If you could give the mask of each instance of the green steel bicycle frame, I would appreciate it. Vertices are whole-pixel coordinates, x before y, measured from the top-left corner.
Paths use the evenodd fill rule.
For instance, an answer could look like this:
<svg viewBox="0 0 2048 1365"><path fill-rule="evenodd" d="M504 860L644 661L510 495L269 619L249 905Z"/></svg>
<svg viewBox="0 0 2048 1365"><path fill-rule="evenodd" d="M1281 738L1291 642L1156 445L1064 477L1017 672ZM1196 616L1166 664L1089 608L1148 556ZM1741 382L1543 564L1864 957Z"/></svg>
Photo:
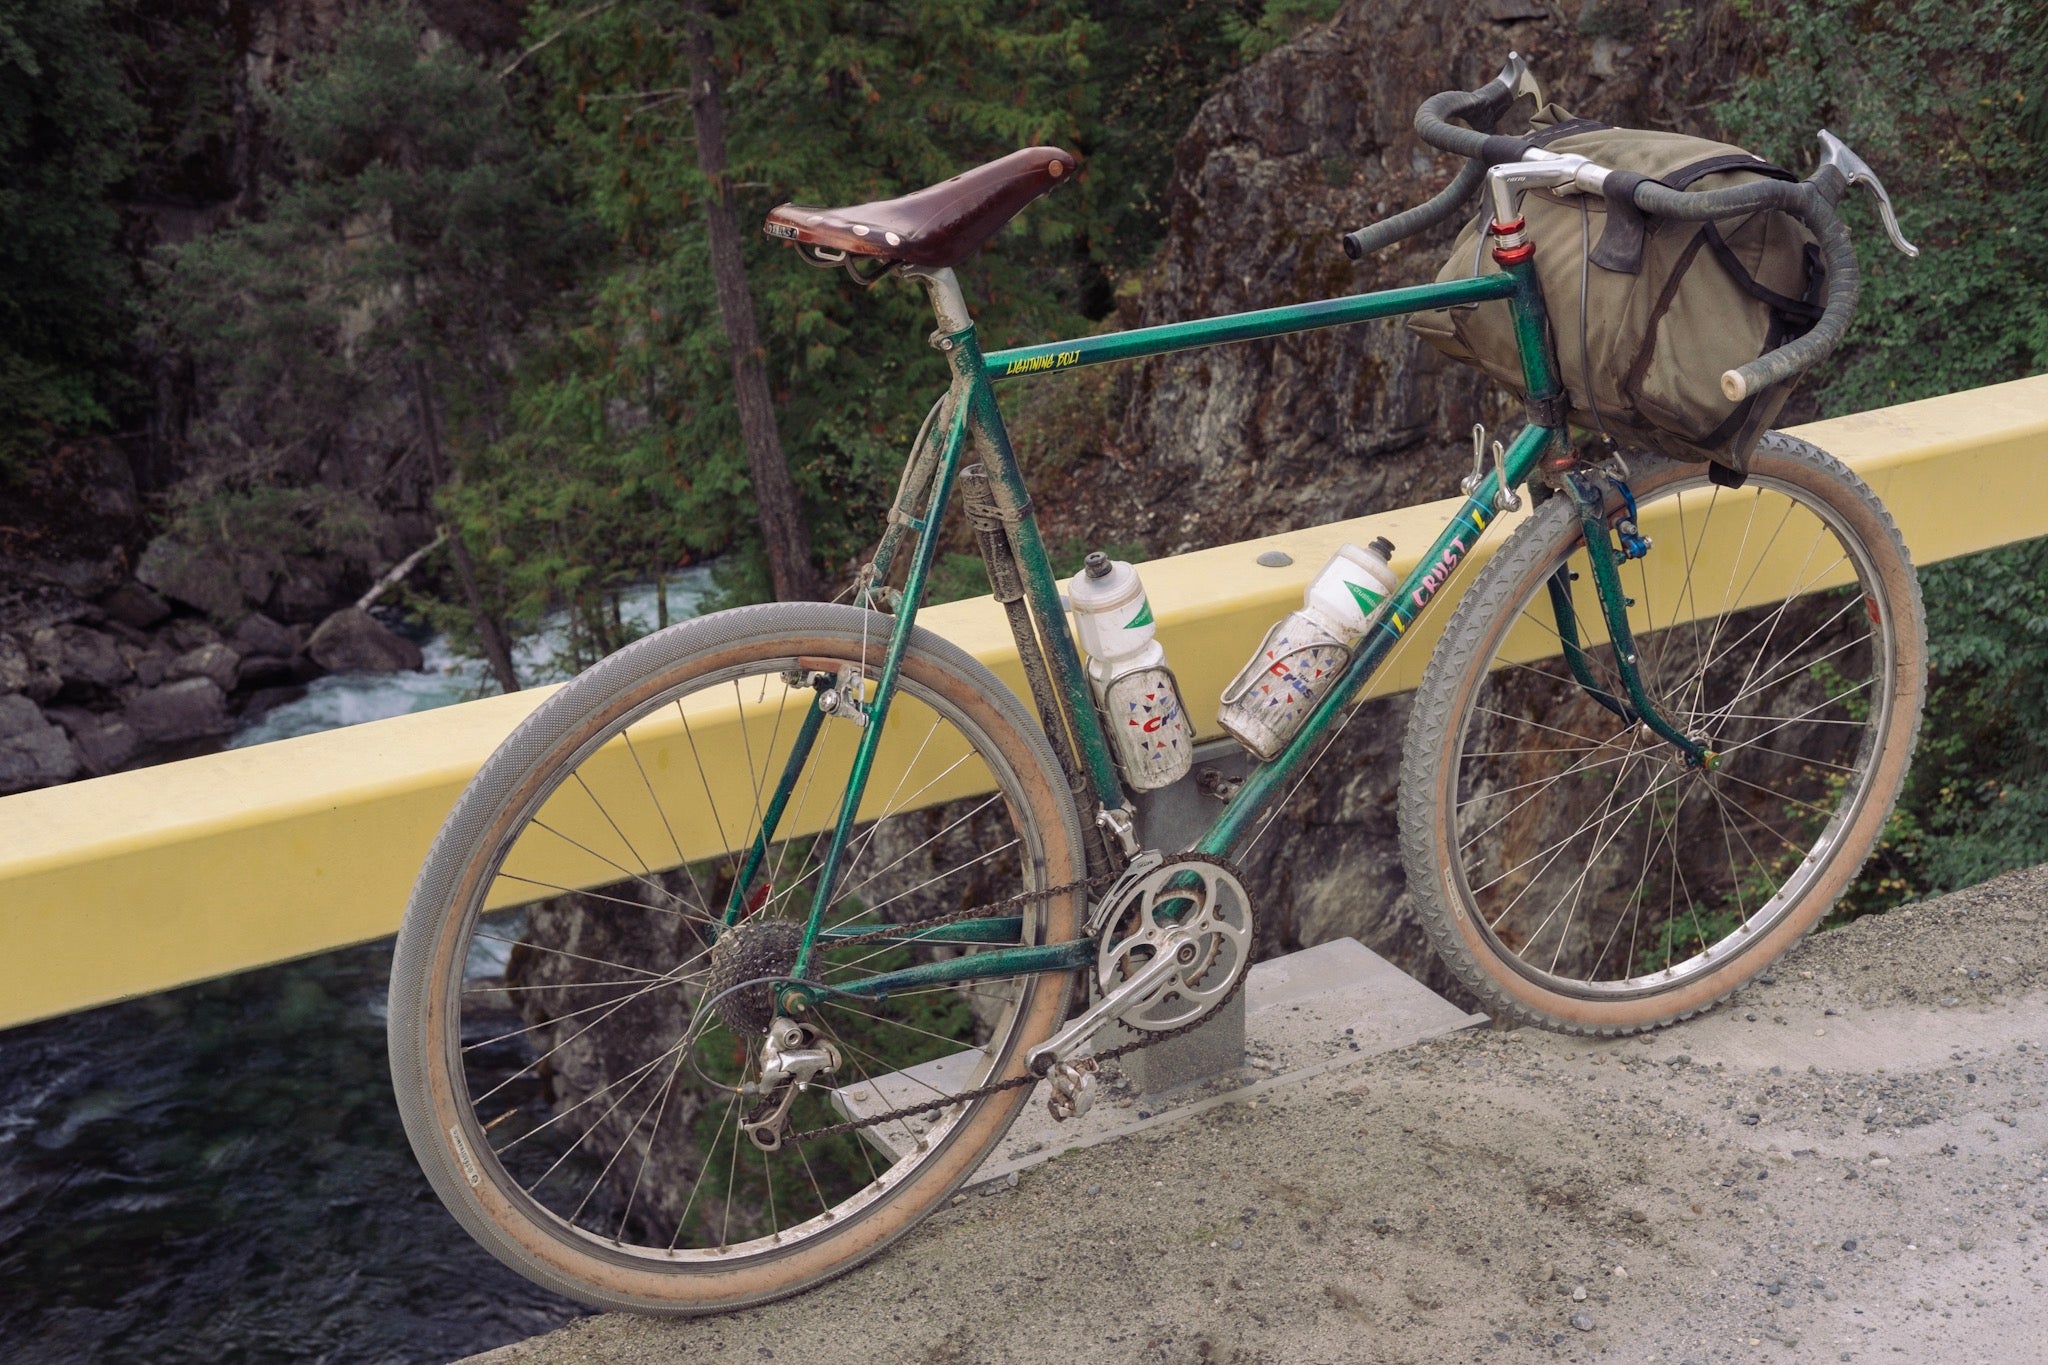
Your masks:
<svg viewBox="0 0 2048 1365"><path fill-rule="evenodd" d="M922 275L942 322L933 342L950 361L954 382L940 411L947 414L921 515L905 517L904 530L917 536L884 660L871 700L851 699L864 710L865 725L830 838L800 952L779 999L786 1010L801 1012L818 991L861 997L986 977L1075 970L1095 961L1094 942L1025 944L1021 917L989 918L904 933L903 942L946 941L997 945L986 951L918 965L830 989L803 983L814 950L840 938L885 927L874 923L825 927L825 913L837 894L838 868L866 786L937 545L934 534L969 449L982 461L1005 517L1057 699L1070 729L1080 766L1103 811L1128 806L1059 598L1059 590L994 393L995 381L1501 299L1511 306L1528 392L1537 403L1562 393L1534 267L1525 257L1494 274L983 354L949 270ZM1254 769L1194 848L1226 856L1331 729L1401 638L1470 559L1473 547L1495 518L1496 494L1523 483L1565 429L1531 423L1513 441L1498 472L1487 472L1397 591L1394 605L1356 649L1341 681L1322 698L1283 753ZM747 890L801 759L792 757L732 893L727 922L739 917ZM891 537L877 558L883 574L896 542Z"/></svg>

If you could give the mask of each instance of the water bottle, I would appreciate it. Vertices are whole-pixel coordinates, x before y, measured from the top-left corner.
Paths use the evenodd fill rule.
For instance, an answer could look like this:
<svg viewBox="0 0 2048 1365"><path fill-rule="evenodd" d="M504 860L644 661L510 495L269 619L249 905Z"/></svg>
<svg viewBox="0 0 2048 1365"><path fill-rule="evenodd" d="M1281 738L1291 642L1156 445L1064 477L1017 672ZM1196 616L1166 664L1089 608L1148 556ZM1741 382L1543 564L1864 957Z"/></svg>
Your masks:
<svg viewBox="0 0 2048 1365"><path fill-rule="evenodd" d="M1380 614L1399 583L1389 562L1394 546L1382 536L1365 548L1345 543L1309 585L1302 607L1272 626L1259 649L1224 692L1218 718L1222 728L1261 761L1272 761L1286 747L1317 703L1342 674L1354 648Z"/></svg>
<svg viewBox="0 0 2048 1365"><path fill-rule="evenodd" d="M1134 790L1145 791L1166 787L1187 774L1193 761L1193 737L1162 647L1156 640L1156 623L1135 567L1094 551L1069 585L1068 599L1093 692L1125 780Z"/></svg>

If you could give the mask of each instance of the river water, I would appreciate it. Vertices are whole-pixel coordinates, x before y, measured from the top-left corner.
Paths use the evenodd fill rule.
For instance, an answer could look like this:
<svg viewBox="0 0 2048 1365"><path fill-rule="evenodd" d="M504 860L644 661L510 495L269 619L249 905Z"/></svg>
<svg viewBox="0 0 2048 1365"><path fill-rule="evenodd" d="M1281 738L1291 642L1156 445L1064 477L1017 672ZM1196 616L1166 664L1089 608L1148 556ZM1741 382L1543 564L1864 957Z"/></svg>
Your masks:
<svg viewBox="0 0 2048 1365"><path fill-rule="evenodd" d="M0 1033L0 1358L10 1362L439 1362L548 1330L586 1310L528 1284L476 1247L443 1208L412 1161L386 1074L383 1011L391 943L387 940ZM493 691L481 666L429 638L420 674L328 676L232 737L237 747L450 704ZM668 580L670 618L688 617L711 590L708 570L696 567ZM520 646L521 679L546 680L560 635L547 631ZM651 628L655 601L651 585L628 598L624 614ZM289 913L289 888L280 888L280 913Z"/></svg>

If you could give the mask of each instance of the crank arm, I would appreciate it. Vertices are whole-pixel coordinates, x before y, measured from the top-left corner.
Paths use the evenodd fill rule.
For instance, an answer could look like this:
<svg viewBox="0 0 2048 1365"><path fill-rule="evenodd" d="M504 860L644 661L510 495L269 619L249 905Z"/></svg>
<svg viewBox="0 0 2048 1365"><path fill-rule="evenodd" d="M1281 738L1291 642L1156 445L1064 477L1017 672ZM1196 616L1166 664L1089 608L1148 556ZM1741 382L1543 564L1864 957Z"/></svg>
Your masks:
<svg viewBox="0 0 2048 1365"><path fill-rule="evenodd" d="M1179 930L1166 938L1159 951L1135 974L1065 1026L1059 1033L1027 1054L1027 1069L1040 1076L1088 1042L1104 1023L1123 1014L1128 1009L1149 999L1151 995L1186 966L1181 960L1183 947L1198 947L1196 935Z"/></svg>

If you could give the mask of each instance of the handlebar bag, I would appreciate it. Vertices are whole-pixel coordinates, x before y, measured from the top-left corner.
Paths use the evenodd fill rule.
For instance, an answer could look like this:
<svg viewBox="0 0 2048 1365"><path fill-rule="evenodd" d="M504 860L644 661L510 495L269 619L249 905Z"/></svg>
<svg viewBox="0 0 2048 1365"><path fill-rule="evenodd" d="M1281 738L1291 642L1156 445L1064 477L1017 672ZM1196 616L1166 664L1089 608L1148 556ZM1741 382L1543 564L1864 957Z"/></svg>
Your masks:
<svg viewBox="0 0 2048 1365"><path fill-rule="evenodd" d="M1573 424L1686 461L1711 460L1741 477L1751 452L1789 398L1793 383L1782 383L1731 404L1720 391L1720 375L1806 332L1820 316L1823 297L1819 251L1806 227L1782 212L1762 211L1706 224L1663 220L1613 208L1604 197L1570 190L1527 192L1522 208ZM1530 142L1649 177L1677 190L1711 190L1764 178L1792 180L1792 174L1735 146L1680 134L1609 127L1546 105L1532 118ZM1408 327L1433 347L1527 396L1509 303L1492 301L1412 315ZM1485 209L1461 233L1437 279L1440 283L1499 271L1484 234L1488 213Z"/></svg>

